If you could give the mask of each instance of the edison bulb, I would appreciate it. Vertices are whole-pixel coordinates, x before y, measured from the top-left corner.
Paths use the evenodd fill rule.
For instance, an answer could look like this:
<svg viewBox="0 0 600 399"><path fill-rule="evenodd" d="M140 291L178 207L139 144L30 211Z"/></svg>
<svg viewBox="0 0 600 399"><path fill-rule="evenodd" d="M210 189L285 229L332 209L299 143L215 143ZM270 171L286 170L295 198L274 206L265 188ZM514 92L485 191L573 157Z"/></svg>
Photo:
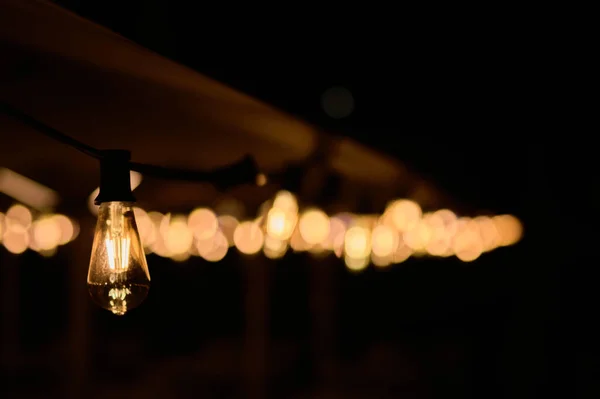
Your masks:
<svg viewBox="0 0 600 399"><path fill-rule="evenodd" d="M92 250L87 282L89 292L92 299L99 306L117 315L123 315L128 311L139 306L146 299L150 286L150 277L146 260L136 223L132 204L125 202L105 202L100 205Z"/></svg>

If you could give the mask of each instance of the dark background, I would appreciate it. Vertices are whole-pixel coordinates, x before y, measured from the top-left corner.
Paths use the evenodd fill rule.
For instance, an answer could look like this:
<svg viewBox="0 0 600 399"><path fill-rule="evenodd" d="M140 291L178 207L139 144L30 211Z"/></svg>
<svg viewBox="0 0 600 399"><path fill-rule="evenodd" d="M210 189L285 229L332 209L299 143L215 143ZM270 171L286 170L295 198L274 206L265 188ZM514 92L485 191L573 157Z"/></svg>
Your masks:
<svg viewBox="0 0 600 399"><path fill-rule="evenodd" d="M593 332L587 311L593 309L593 284L572 276L596 260L576 254L572 237L574 206L595 199L571 171L591 168L591 163L566 161L572 149L588 153L559 134L563 121L551 106L556 87L548 84L551 75L532 42L501 31L484 32L478 29L454 37L452 29L420 30L407 35L405 26L376 33L360 22L332 24L324 31L307 24L292 37L275 30L262 39L226 20L219 28L202 24L211 13L199 13L193 6L166 2L84 2L64 0L57 3L99 23L152 50L298 116L333 134L349 136L400 159L473 209L516 214L525 224L525 238L517 247L498 250L467 266L455 260L411 259L407 264L384 273L372 269L359 275L348 275L336 259L314 260L290 253L283 260L260 265L257 270L268 270L269 313L265 387L263 392L252 379L228 368L236 345L244 346L248 310L257 299L245 296L245 262L235 253L216 265L180 265L152 256L153 287L147 304L126 318L116 321L110 314L93 308L89 326L92 332L84 371L65 370L66 378L85 379L89 396L102 395L100 387L132 397L239 397L265 392L271 397L537 398L556 393L572 397L591 392ZM66 307L43 303L44 292L52 292L54 273L20 278L33 283L22 291L22 344L25 352L36 352L63 333ZM316 264L327 269L334 288L330 294L334 329L325 345L313 342L317 317L311 301L320 292L311 270ZM344 86L352 92L356 107L349 117L335 121L321 109L321 94L331 86ZM57 383L34 367L25 372L8 372L7 393L15 395L30 383L32 396ZM583 288L572 295L574 307L559 300L572 280ZM35 262L31 253L18 259L19 263ZM56 344L46 345L48 363ZM66 261L58 256L51 262Z"/></svg>

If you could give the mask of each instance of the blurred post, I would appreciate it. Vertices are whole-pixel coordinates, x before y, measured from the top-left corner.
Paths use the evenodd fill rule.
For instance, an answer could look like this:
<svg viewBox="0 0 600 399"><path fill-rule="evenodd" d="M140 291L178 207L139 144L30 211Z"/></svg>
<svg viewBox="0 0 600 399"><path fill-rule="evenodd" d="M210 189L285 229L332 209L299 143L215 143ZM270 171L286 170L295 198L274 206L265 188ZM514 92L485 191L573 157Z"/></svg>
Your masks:
<svg viewBox="0 0 600 399"><path fill-rule="evenodd" d="M68 340L69 350L69 374L66 381L68 398L78 398L85 397L85 390L87 382L88 362L88 321L89 297L86 282L95 222L89 215L85 214L77 217L81 224L80 237L72 243L69 249L72 253L72 260L69 266L69 277L70 299Z"/></svg>
<svg viewBox="0 0 600 399"><path fill-rule="evenodd" d="M14 371L19 359L19 327L20 323L19 316L19 283L18 260L16 255L8 254L6 250L0 249L0 271L1 313L2 333L1 340L2 344L0 348L1 358L1 367L4 374L9 370Z"/></svg>
<svg viewBox="0 0 600 399"><path fill-rule="evenodd" d="M244 381L243 385L245 396L252 399L265 398L267 391L267 375L268 371L267 362L269 333L268 324L268 313L269 307L268 298L269 264L263 256L244 259L246 270L246 290L245 301L246 327L244 347Z"/></svg>
<svg viewBox="0 0 600 399"><path fill-rule="evenodd" d="M335 374L334 341L335 311L335 272L336 262L331 254L314 267L310 267L310 284L309 303L312 320L312 332L311 340L313 351L313 363L315 367L317 386L322 389L329 390L334 382Z"/></svg>

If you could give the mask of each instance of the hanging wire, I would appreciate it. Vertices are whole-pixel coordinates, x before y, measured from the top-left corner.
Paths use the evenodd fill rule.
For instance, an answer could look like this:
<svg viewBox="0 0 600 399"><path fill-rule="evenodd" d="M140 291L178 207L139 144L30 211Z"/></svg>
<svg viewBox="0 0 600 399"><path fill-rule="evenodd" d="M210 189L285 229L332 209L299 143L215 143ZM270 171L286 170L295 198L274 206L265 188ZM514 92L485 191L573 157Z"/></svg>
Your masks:
<svg viewBox="0 0 600 399"><path fill-rule="evenodd" d="M153 177L162 179L197 182L205 182L212 183L220 189L224 189L248 183L255 183L259 171L256 163L252 156L248 155L239 161L226 166L208 171L168 167L133 162L129 162L130 170L138 172L148 177ZM0 102L0 110L6 114L37 130L37 131L54 140L69 146L89 156L99 160L103 159L103 151L81 142L67 135L8 104Z"/></svg>

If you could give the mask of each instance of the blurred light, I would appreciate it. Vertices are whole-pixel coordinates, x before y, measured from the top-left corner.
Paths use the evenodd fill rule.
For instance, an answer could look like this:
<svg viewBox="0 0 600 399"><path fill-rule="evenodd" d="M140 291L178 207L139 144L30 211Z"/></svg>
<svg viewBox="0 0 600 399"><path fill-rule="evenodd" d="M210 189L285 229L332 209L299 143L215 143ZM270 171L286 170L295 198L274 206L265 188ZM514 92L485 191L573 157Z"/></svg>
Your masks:
<svg viewBox="0 0 600 399"><path fill-rule="evenodd" d="M59 245L64 245L74 240L78 236L79 232L79 228L78 224L66 216L61 214L54 214L52 218L60 230L61 234L59 242Z"/></svg>
<svg viewBox="0 0 600 399"><path fill-rule="evenodd" d="M345 256L344 259L346 265L349 270L354 271L361 271L365 269L368 265L369 263L369 259L368 257L362 258L355 258L347 256Z"/></svg>
<svg viewBox="0 0 600 399"><path fill-rule="evenodd" d="M171 254L170 258L175 261L178 262L184 262L188 260L190 258L191 254L188 252L183 252L185 253Z"/></svg>
<svg viewBox="0 0 600 399"><path fill-rule="evenodd" d="M497 248L500 243L501 238L497 228L494 222L491 218L483 216L478 216L474 220L478 225L478 229L481 235L483 251L489 251Z"/></svg>
<svg viewBox="0 0 600 399"><path fill-rule="evenodd" d="M371 255L371 261L376 267L383 268L388 266L392 263L393 259L392 255L382 257L377 255L373 252Z"/></svg>
<svg viewBox="0 0 600 399"><path fill-rule="evenodd" d="M277 208L287 213L298 213L298 206L296 198L293 194L287 191L279 191L276 195L272 207Z"/></svg>
<svg viewBox="0 0 600 399"><path fill-rule="evenodd" d="M500 215L496 216L492 219L499 233L500 237L500 241L499 245L503 246L507 246L512 245L516 243L521 239L523 232L523 228L520 221L515 217L511 215ZM7 214L8 217L8 211Z"/></svg>
<svg viewBox="0 0 600 399"><path fill-rule="evenodd" d="M321 104L323 109L327 115L335 119L339 119L347 117L351 114L354 108L354 99L350 91L343 87L333 87L326 90L321 97Z"/></svg>
<svg viewBox="0 0 600 399"><path fill-rule="evenodd" d="M15 172L6 168L0 168L0 191L20 202L40 211L52 208L58 203L59 197L56 192L45 186Z"/></svg>
<svg viewBox="0 0 600 399"><path fill-rule="evenodd" d="M372 247L372 251L375 256L379 258L385 258L391 256L395 251L398 245L399 238L398 237L398 233L391 228L387 226L383 225L378 225L373 229L372 234L371 243Z"/></svg>
<svg viewBox="0 0 600 399"><path fill-rule="evenodd" d="M452 242L452 236L447 229L443 214L436 212L435 213L424 216L423 221L428 227L430 234L429 240L425 246L426 251L430 254L436 256L440 256L448 252Z"/></svg>
<svg viewBox="0 0 600 399"><path fill-rule="evenodd" d="M263 173L259 173L256 178L256 184L259 186L264 186L267 182L267 176Z"/></svg>
<svg viewBox="0 0 600 399"><path fill-rule="evenodd" d="M264 245L263 251L265 256L271 259L276 259L280 258L284 256L287 250L288 245L286 241L276 239L269 236L265 236Z"/></svg>
<svg viewBox="0 0 600 399"><path fill-rule="evenodd" d="M1 211L0 213L0 242L2 242L3 232L4 234L5 229L4 224L5 226L5 216Z"/></svg>
<svg viewBox="0 0 600 399"><path fill-rule="evenodd" d="M202 257L206 260L210 262L217 262L221 260L226 256L229 246L227 240L223 234L220 230L215 236L213 240L213 245L211 250L203 254Z"/></svg>
<svg viewBox="0 0 600 399"><path fill-rule="evenodd" d="M406 245L403 241L400 241L400 242L394 253L392 257L392 261L393 263L398 264L403 262L407 260L413 253L412 249Z"/></svg>
<svg viewBox="0 0 600 399"><path fill-rule="evenodd" d="M3 237L3 243L6 249L10 252L14 254L20 254L24 252L28 247L30 241L29 236L26 231L19 231L7 230Z"/></svg>
<svg viewBox="0 0 600 399"><path fill-rule="evenodd" d="M25 231L31 226L33 217L29 209L22 205L17 204L10 207L7 211L5 215L5 227L7 230L20 231Z"/></svg>
<svg viewBox="0 0 600 399"><path fill-rule="evenodd" d="M174 255L180 255L188 252L193 242L193 235L189 227L185 216L181 215L178 215L173 217L169 224L168 229L164 238L166 247L169 252Z"/></svg>
<svg viewBox="0 0 600 399"><path fill-rule="evenodd" d="M409 200L397 200L388 206L386 212L390 213L391 220L398 231L405 232L412 230L418 225L422 215L422 211L420 207L416 202Z"/></svg>
<svg viewBox="0 0 600 399"><path fill-rule="evenodd" d="M295 227L297 219L297 214L289 212L289 213L280 208L274 207L267 213L266 228L267 234L272 237L282 240L286 240L289 239Z"/></svg>
<svg viewBox="0 0 600 399"><path fill-rule="evenodd" d="M293 232L291 238L290 236L290 240L289 244L293 251L298 252L307 251L311 246L307 243L306 243L302 237L298 228L296 228Z"/></svg>
<svg viewBox="0 0 600 399"><path fill-rule="evenodd" d="M238 250L243 253L250 255L259 252L264 242L264 236L260 228L253 222L247 221L239 224L234 233L234 242Z"/></svg>
<svg viewBox="0 0 600 399"><path fill-rule="evenodd" d="M482 240L479 231L479 227L476 221L466 218L459 219L458 229L453 241L453 250L457 258L465 262L475 261L482 253L483 249Z"/></svg>
<svg viewBox="0 0 600 399"><path fill-rule="evenodd" d="M135 218L136 223L142 244L145 247L151 246L156 238L155 235L156 235L154 226L153 222L146 211L138 207L134 207L133 210Z"/></svg>
<svg viewBox="0 0 600 399"><path fill-rule="evenodd" d="M304 212L300 218L299 223L299 230L304 241L310 245L314 245L322 243L328 238L330 230L330 222L328 216L323 211L316 209L312 209Z"/></svg>
<svg viewBox="0 0 600 399"><path fill-rule="evenodd" d="M234 246L234 238L233 240L235 230L239 224L239 222L234 216L226 215L222 215L218 217L218 221L219 227L221 231L226 239L229 247Z"/></svg>
<svg viewBox="0 0 600 399"><path fill-rule="evenodd" d="M218 230L219 226L216 214L211 210L207 208L196 208L189 216L187 220L187 224L189 228L193 233L194 237L198 240L203 240L213 238Z"/></svg>
<svg viewBox="0 0 600 399"><path fill-rule="evenodd" d="M96 197L98 196L100 189L98 186L90 195L88 198L88 207L90 211L94 215L98 215L99 206L94 203ZM141 183L143 179L142 175L138 172L130 171L130 183L132 191L136 189Z"/></svg>
<svg viewBox="0 0 600 399"><path fill-rule="evenodd" d="M415 227L408 231L404 233L403 238L406 245L410 247L414 251L421 251L425 250L431 239L433 234L431 229L429 225L424 221L418 221Z"/></svg>
<svg viewBox="0 0 600 399"><path fill-rule="evenodd" d="M357 259L364 259L368 258L371 249L370 238L370 232L368 229L358 226L354 226L347 230L345 237L344 249L345 251L346 257Z"/></svg>
<svg viewBox="0 0 600 399"><path fill-rule="evenodd" d="M60 227L53 217L49 216L45 216L33 222L32 228L33 232L32 236L36 248L40 250L51 250L57 247L60 243L62 234L61 233Z"/></svg>

